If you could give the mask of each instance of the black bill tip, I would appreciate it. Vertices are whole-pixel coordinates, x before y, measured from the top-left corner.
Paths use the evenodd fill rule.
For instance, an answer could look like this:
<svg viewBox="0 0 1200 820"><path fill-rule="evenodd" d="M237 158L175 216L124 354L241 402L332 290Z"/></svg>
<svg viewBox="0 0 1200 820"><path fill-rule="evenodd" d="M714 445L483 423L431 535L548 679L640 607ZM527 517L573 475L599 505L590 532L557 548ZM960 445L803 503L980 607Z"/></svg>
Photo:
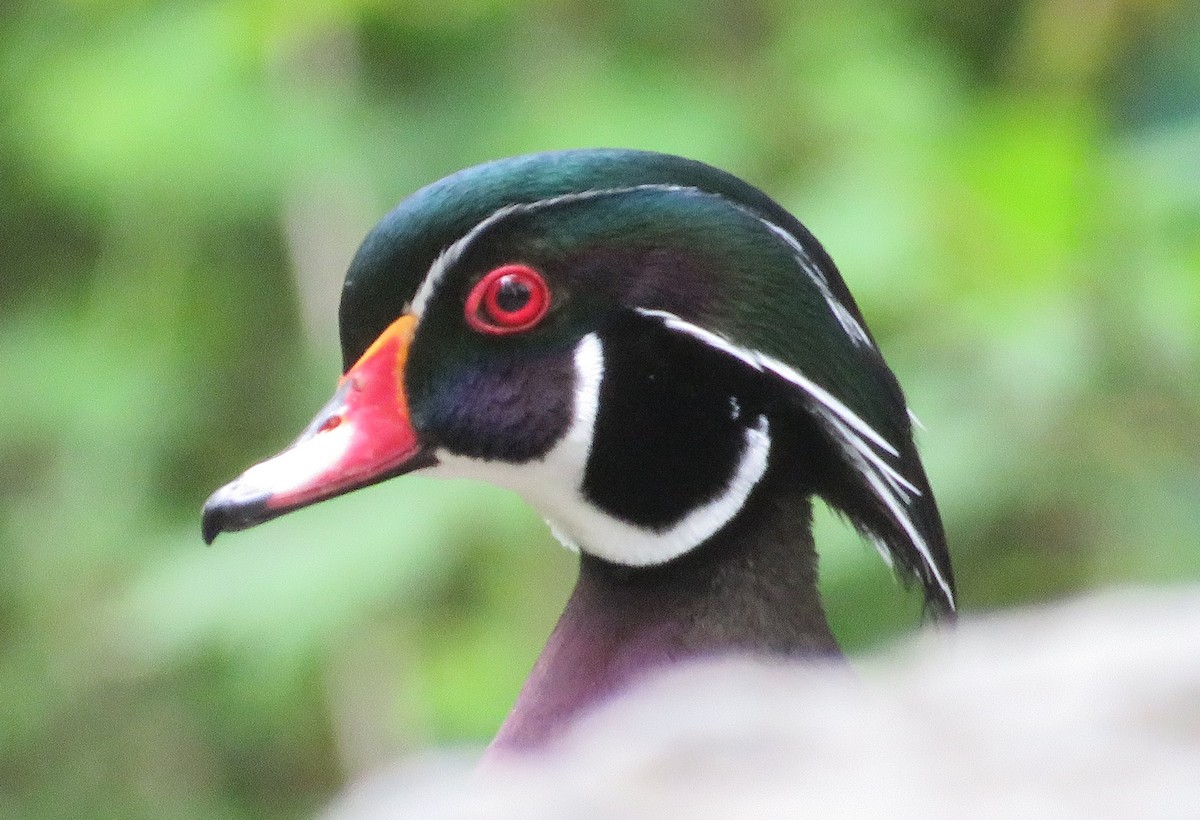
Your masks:
<svg viewBox="0 0 1200 820"><path fill-rule="evenodd" d="M202 511L201 526L202 538L207 545L211 545L220 533L245 529L280 515L280 511L267 508L268 494L248 499L231 498L225 487L215 493L206 502Z"/></svg>

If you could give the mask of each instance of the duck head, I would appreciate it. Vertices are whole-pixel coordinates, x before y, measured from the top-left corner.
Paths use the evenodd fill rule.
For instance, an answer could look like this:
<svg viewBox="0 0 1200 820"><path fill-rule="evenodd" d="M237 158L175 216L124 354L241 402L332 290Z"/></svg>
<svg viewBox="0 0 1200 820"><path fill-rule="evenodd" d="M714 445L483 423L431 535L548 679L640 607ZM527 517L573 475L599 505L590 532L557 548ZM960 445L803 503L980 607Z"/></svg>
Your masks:
<svg viewBox="0 0 1200 820"><path fill-rule="evenodd" d="M217 491L204 506L203 531L206 540L406 472L480 478L516 491L546 518L561 541L590 559L626 567L666 566L712 540L780 475L824 499L873 540L903 579L918 581L935 614L954 610L954 586L940 518L916 449L905 399L834 264L804 226L766 195L723 171L678 157L622 149L544 153L493 162L457 173L412 194L367 235L348 271L339 312L345 369L332 399L292 445Z"/></svg>

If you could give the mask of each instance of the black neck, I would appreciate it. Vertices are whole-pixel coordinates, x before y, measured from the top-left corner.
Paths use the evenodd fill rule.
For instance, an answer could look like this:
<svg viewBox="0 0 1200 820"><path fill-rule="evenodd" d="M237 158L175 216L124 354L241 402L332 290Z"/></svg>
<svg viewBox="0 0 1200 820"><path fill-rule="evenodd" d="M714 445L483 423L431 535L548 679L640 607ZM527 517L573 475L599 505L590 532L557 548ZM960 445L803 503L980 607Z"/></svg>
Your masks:
<svg viewBox="0 0 1200 820"><path fill-rule="evenodd" d="M741 652L786 657L840 654L820 603L816 585L816 557L811 534L811 504L806 488L759 487L739 515L710 541L669 564L647 568L629 568L582 555L578 580L569 601L510 714L492 744L490 753L536 748L560 733L579 713L600 702L650 670L689 659Z"/></svg>

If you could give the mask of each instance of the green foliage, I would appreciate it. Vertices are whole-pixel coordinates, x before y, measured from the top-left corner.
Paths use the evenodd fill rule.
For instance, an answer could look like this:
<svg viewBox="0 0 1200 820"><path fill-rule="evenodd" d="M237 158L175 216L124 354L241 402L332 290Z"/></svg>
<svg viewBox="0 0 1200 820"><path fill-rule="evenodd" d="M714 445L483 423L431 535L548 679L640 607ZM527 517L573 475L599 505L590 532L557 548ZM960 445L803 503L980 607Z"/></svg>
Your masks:
<svg viewBox="0 0 1200 820"><path fill-rule="evenodd" d="M388 207L419 185L482 159L539 149L606 144L657 149L704 159L754 181L795 211L832 250L924 423L923 450L944 511L967 610L1002 607L1119 583L1172 583L1200 578L1200 67L1197 2L1118 0L1087 10L1056 0L944 4L926 0L793 3L555 0L431 2L23 2L0 12L0 384L0 814L18 816L292 817L312 811L348 777L413 746L487 738L501 719L571 585L573 564L515 498L487 488L405 478L201 547L197 509L210 490L286 442L323 401L339 370L334 321L340 276L359 238ZM827 602L838 633L858 648L915 625L915 601L896 591L880 561L838 521L819 519Z"/></svg>

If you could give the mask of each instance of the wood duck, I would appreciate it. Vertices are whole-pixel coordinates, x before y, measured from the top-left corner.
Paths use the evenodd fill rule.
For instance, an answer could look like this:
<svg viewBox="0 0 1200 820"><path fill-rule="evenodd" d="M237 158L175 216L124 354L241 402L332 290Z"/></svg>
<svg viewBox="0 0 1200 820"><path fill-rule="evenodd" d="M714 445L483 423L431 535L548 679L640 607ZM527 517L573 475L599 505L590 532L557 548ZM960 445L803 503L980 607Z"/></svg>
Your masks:
<svg viewBox="0 0 1200 820"><path fill-rule="evenodd" d="M906 401L832 260L803 225L767 195L724 171L676 156L629 150L576 150L521 156L472 167L429 185L402 202L368 234L349 267L339 309L345 369L333 397L292 445L216 491L203 508L203 536L209 544L222 531L244 529L293 510L405 473L479 478L515 491L544 516L559 541L579 554L579 577L565 610L493 744L493 750L535 749L562 731L579 714L650 669L702 656L741 652L790 657L836 656L839 651L819 601L810 498L819 496L874 542L902 580L921 584L928 614L952 617L956 591L939 512L915 447Z"/></svg>

